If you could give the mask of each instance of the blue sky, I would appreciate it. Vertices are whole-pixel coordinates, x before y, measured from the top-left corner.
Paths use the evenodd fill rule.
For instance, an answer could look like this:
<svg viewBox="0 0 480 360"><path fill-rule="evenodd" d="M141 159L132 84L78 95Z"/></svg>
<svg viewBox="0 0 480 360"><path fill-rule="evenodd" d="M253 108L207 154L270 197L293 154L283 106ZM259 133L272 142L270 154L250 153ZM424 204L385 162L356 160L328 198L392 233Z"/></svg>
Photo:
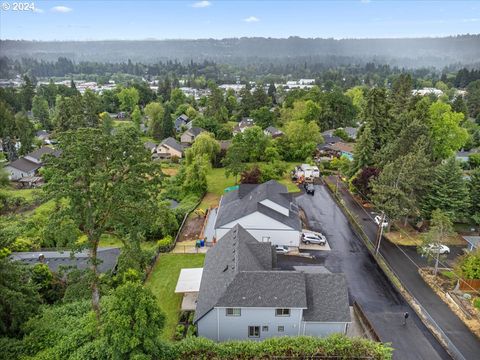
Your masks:
<svg viewBox="0 0 480 360"><path fill-rule="evenodd" d="M9 3L10 10L0 10L0 39L62 40L143 39L182 39L238 37L245 36L286 37L291 36L332 38L367 38L441 36L470 33L475 34L480 33L480 1L391 1L369 0L345 1L157 1L114 0L106 1L86 0L70 1L20 0L35 3L36 11L13 11L11 7L16 0L0 0L0 6Z"/></svg>

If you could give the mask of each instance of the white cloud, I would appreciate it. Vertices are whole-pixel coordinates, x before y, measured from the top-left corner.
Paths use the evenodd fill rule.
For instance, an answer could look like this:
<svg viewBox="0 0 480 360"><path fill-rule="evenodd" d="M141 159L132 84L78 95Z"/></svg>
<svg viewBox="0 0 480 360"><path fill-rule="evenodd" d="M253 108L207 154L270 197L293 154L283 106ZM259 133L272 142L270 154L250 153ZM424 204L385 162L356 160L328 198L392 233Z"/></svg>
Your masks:
<svg viewBox="0 0 480 360"><path fill-rule="evenodd" d="M260 19L254 16L252 16L245 18L244 21L247 22L259 22L260 20Z"/></svg>
<svg viewBox="0 0 480 360"><path fill-rule="evenodd" d="M68 13L72 11L73 11L73 9L65 6L54 6L56 7L52 7L51 10L52 12L63 13Z"/></svg>
<svg viewBox="0 0 480 360"><path fill-rule="evenodd" d="M192 7L197 8L205 8L210 6L213 4L209 1L203 0L204 1L199 1L192 4Z"/></svg>
<svg viewBox="0 0 480 360"><path fill-rule="evenodd" d="M469 18L465 19L462 19L462 22L466 23L471 22L479 22L480 20L480 18Z"/></svg>

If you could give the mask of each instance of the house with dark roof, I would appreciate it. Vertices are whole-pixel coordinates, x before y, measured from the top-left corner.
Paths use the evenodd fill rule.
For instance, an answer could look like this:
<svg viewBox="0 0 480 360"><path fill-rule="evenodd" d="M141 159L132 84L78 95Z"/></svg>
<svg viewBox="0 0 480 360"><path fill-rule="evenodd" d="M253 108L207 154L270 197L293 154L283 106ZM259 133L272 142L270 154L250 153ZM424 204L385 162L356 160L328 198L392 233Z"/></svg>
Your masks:
<svg viewBox="0 0 480 360"><path fill-rule="evenodd" d="M184 132L181 136L181 143L187 145L191 145L195 140L197 136L201 133L205 131L204 129L197 127L192 127Z"/></svg>
<svg viewBox="0 0 480 360"><path fill-rule="evenodd" d="M265 135L270 136L273 138L275 138L283 136L284 134L282 131L272 126L268 126L264 131Z"/></svg>
<svg viewBox="0 0 480 360"><path fill-rule="evenodd" d="M219 240L238 223L256 239L261 242L270 242L275 245L294 247L299 247L302 228L297 205L294 198L285 186L272 180L262 184L241 184L238 188L226 193L221 198L215 223L215 239Z"/></svg>
<svg viewBox="0 0 480 360"><path fill-rule="evenodd" d="M207 252L201 278L197 299L194 321L197 325L198 335L217 341L241 339L263 340L270 337L307 335L314 336L327 336L334 333L345 334L350 321L349 302L346 280L343 274L321 273L310 273L298 271L285 271L276 269L276 248L269 242L259 242L246 230L241 225L236 225L224 235L220 241Z"/></svg>
<svg viewBox="0 0 480 360"><path fill-rule="evenodd" d="M189 119L187 115L183 114L181 114L181 115L177 117L174 123L175 130L178 134L182 129L182 128L186 127L189 122Z"/></svg>
<svg viewBox="0 0 480 360"><path fill-rule="evenodd" d="M47 265L51 271L57 272L63 268L81 269L79 270L87 269L90 265L89 251L85 250L84 251L75 253L68 251L56 251L22 252L15 252L10 255L12 260L21 261L29 265L34 265L39 263L43 263ZM116 267L118 258L120 254L120 248L98 248L97 255L99 262L98 267L98 271L102 273L112 270Z"/></svg>
<svg viewBox="0 0 480 360"><path fill-rule="evenodd" d="M42 166L43 165L42 158L46 155L50 155L59 156L59 152L48 146L44 146L12 162L5 166L5 169L9 174L10 179L15 181L20 179L29 177L33 177Z"/></svg>
<svg viewBox="0 0 480 360"><path fill-rule="evenodd" d="M170 159L173 157L182 158L184 151L184 146L172 137L168 137L161 142L156 148L154 152L154 157L161 159Z"/></svg>

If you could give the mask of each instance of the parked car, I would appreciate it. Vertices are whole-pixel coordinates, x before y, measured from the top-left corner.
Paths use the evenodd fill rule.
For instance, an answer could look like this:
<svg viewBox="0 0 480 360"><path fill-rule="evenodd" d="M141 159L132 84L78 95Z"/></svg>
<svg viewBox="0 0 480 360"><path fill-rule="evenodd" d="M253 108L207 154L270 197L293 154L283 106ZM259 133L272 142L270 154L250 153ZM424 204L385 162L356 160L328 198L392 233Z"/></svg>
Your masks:
<svg viewBox="0 0 480 360"><path fill-rule="evenodd" d="M314 195L315 191L314 185L310 183L305 183L304 187L307 194L309 194Z"/></svg>
<svg viewBox="0 0 480 360"><path fill-rule="evenodd" d="M380 221L381 223L382 217L380 215L376 215L378 216L375 216L374 220L376 224L380 226ZM384 218L382 225L383 228L388 227L388 225L389 225L387 220L385 219Z"/></svg>
<svg viewBox="0 0 480 360"><path fill-rule="evenodd" d="M440 244L430 244L426 246L425 251L428 252L436 254L438 253L442 255L445 254L449 254L450 252L450 250L448 246Z"/></svg>
<svg viewBox="0 0 480 360"><path fill-rule="evenodd" d="M304 242L306 244L310 244L310 243L314 244L325 245L326 243L326 238L323 234L319 233L318 234L312 233L308 233L304 232L303 234L302 232L302 242Z"/></svg>
<svg viewBox="0 0 480 360"><path fill-rule="evenodd" d="M277 245L275 247L277 255L278 254L286 254L290 251L288 247L289 246L285 246Z"/></svg>

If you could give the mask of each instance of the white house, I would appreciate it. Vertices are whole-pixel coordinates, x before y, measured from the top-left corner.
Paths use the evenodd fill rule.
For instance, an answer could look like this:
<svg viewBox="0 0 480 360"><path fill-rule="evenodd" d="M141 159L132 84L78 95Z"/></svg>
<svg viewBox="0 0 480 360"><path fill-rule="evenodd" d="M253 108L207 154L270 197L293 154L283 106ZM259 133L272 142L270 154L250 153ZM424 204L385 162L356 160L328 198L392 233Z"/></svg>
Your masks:
<svg viewBox="0 0 480 360"><path fill-rule="evenodd" d="M12 162L5 166L5 169L9 174L10 179L15 181L23 178L30 177L34 176L38 170L42 167L42 157L47 154L51 154L57 156L59 153L50 147L44 146Z"/></svg>
<svg viewBox="0 0 480 360"><path fill-rule="evenodd" d="M285 186L272 180L262 184L241 184L238 189L228 192L221 198L215 225L215 238L220 239L238 223L260 242L270 242L274 245L294 247L299 246L302 227L297 206L292 195Z"/></svg>
<svg viewBox="0 0 480 360"><path fill-rule="evenodd" d="M238 224L232 229L212 248L207 251L198 294L194 321L197 325L198 335L217 341L224 341L242 339L261 340L272 337L305 335L314 336L327 336L334 333L345 334L349 323L351 322L347 287L344 274L320 273L306 273L298 271L288 271L276 270L276 252L271 243L260 243Z"/></svg>

